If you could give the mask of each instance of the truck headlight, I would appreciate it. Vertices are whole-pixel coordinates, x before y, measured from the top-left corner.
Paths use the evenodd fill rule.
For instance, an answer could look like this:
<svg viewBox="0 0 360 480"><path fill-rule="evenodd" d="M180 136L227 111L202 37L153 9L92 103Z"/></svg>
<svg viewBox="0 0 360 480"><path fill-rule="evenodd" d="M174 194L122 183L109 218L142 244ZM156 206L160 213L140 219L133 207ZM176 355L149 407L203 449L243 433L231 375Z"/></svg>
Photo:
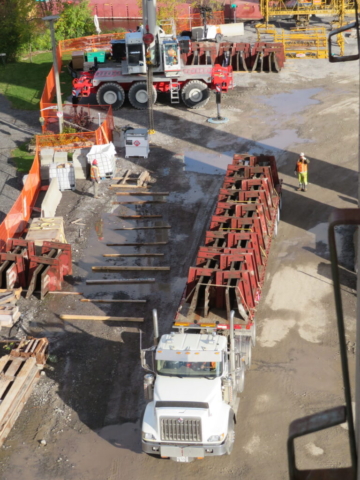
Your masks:
<svg viewBox="0 0 360 480"><path fill-rule="evenodd" d="M221 441L224 437L224 434L220 434L222 435L213 435L209 437L207 441L210 442L217 442Z"/></svg>
<svg viewBox="0 0 360 480"><path fill-rule="evenodd" d="M142 432L142 438L145 440L151 440L149 441L155 440L155 436L153 434L145 432Z"/></svg>

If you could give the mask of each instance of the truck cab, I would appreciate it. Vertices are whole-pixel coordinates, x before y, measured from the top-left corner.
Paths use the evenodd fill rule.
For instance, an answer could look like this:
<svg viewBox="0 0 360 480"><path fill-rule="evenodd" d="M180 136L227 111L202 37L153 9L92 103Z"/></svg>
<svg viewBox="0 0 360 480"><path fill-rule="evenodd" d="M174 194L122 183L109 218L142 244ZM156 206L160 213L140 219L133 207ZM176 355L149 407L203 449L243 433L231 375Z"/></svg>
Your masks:
<svg viewBox="0 0 360 480"><path fill-rule="evenodd" d="M232 392L232 384L230 376L229 345L227 336L217 334L216 331L204 333L188 333L181 331L163 335L157 345L146 350L142 350L143 367L151 370L145 363L145 352L152 352L153 372L145 375L144 382L145 396L148 402L144 413L142 427L142 450L149 454L154 454L180 462L187 462L209 456L231 454L235 437L234 429L235 415L237 408L236 391Z"/></svg>

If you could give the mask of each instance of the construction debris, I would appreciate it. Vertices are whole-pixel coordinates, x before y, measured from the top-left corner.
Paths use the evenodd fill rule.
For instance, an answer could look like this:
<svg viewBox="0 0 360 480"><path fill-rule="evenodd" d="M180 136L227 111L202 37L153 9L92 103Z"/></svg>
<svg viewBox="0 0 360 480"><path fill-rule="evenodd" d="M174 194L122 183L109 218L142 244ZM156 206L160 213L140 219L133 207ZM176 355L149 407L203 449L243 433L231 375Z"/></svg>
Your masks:
<svg viewBox="0 0 360 480"><path fill-rule="evenodd" d="M111 280L86 280L86 284L91 285L107 285L128 284L137 284L154 283L156 279L152 278L147 278L149 279L131 279Z"/></svg>
<svg viewBox="0 0 360 480"><path fill-rule="evenodd" d="M148 246L152 246L165 245L169 243L167 242L156 242L148 243L144 242L145 243L108 243L105 245L110 246Z"/></svg>
<svg viewBox="0 0 360 480"><path fill-rule="evenodd" d="M144 171L140 173L133 174L130 170L127 170L123 177L115 177L114 180L120 180L119 184L113 184L108 188L116 188L120 187L131 188L145 188L151 177L148 171Z"/></svg>
<svg viewBox="0 0 360 480"><path fill-rule="evenodd" d="M100 272L115 271L169 271L170 267L169 266L163 267L141 266L98 266L100 267L93 266L92 271Z"/></svg>
<svg viewBox="0 0 360 480"><path fill-rule="evenodd" d="M146 300L126 300L100 299L99 300L95 299L83 299L79 300L82 302L101 303L145 303L148 301Z"/></svg>
<svg viewBox="0 0 360 480"><path fill-rule="evenodd" d="M19 308L16 304L17 299L19 298L22 290L21 288L14 290L10 290L2 289L0 292L0 327L11 327L17 322L21 315Z"/></svg>
<svg viewBox="0 0 360 480"><path fill-rule="evenodd" d="M11 429L14 425L21 411L29 397L38 379L47 359L48 341L46 338L37 339L30 337L22 341L16 349L12 350L10 354L0 358L0 446L2 446Z"/></svg>
<svg viewBox="0 0 360 480"><path fill-rule="evenodd" d="M119 257L157 257L164 256L164 254L162 253L149 253L141 254L138 253L134 254L103 254L103 257L110 257L114 258Z"/></svg>
<svg viewBox="0 0 360 480"><path fill-rule="evenodd" d="M160 229L169 229L172 227L168 225L163 225L165 226L141 226L131 227L115 228L114 230L118 231L119 230L141 230Z"/></svg>
<svg viewBox="0 0 360 480"><path fill-rule="evenodd" d="M151 200L153 201L137 201L119 202L112 202L113 205L118 204L123 205L132 204L136 205L149 204L153 204L166 203L166 201L164 200L155 200L157 201Z"/></svg>
<svg viewBox="0 0 360 480"><path fill-rule="evenodd" d="M137 322L144 322L144 318L142 317L122 317L104 316L82 315L60 315L60 319L64 320L65 321L82 320L101 321L116 321Z"/></svg>

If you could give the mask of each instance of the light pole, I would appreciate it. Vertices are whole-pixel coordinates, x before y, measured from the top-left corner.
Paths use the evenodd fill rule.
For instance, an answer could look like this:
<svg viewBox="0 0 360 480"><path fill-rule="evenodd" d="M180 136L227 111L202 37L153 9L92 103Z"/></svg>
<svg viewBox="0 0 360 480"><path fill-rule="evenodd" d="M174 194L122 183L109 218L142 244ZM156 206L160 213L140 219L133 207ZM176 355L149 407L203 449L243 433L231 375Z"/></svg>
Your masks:
<svg viewBox="0 0 360 480"><path fill-rule="evenodd" d="M42 18L43 21L48 21L50 29L51 35L52 46L53 62L55 82L56 93L57 103L57 108L58 110L57 115L59 119L59 132L62 133L63 131L63 113L61 93L60 87L59 72L57 59L56 52L56 44L54 28L54 23L59 19L59 15L55 15L51 16L47 16Z"/></svg>

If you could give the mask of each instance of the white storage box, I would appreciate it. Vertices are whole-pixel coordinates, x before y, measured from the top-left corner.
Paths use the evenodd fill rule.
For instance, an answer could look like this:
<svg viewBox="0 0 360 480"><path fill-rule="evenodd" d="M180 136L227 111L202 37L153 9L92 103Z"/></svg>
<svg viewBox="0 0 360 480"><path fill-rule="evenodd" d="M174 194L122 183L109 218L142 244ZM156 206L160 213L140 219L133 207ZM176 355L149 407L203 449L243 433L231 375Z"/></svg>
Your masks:
<svg viewBox="0 0 360 480"><path fill-rule="evenodd" d="M91 165L96 158L98 164L100 178L113 178L115 171L115 166L116 160L115 156L116 152L115 148L112 142L108 144L100 145L96 145L92 146L90 151L87 155L88 163Z"/></svg>
<svg viewBox="0 0 360 480"><path fill-rule="evenodd" d="M134 157L141 157L148 158L149 150L149 140L148 133L147 129L142 129L133 129L125 131L125 158Z"/></svg>
<svg viewBox="0 0 360 480"><path fill-rule="evenodd" d="M54 178L58 178L59 188L60 191L69 190L75 190L75 175L73 165L70 163L54 163L50 165L49 171L49 175L50 179Z"/></svg>

